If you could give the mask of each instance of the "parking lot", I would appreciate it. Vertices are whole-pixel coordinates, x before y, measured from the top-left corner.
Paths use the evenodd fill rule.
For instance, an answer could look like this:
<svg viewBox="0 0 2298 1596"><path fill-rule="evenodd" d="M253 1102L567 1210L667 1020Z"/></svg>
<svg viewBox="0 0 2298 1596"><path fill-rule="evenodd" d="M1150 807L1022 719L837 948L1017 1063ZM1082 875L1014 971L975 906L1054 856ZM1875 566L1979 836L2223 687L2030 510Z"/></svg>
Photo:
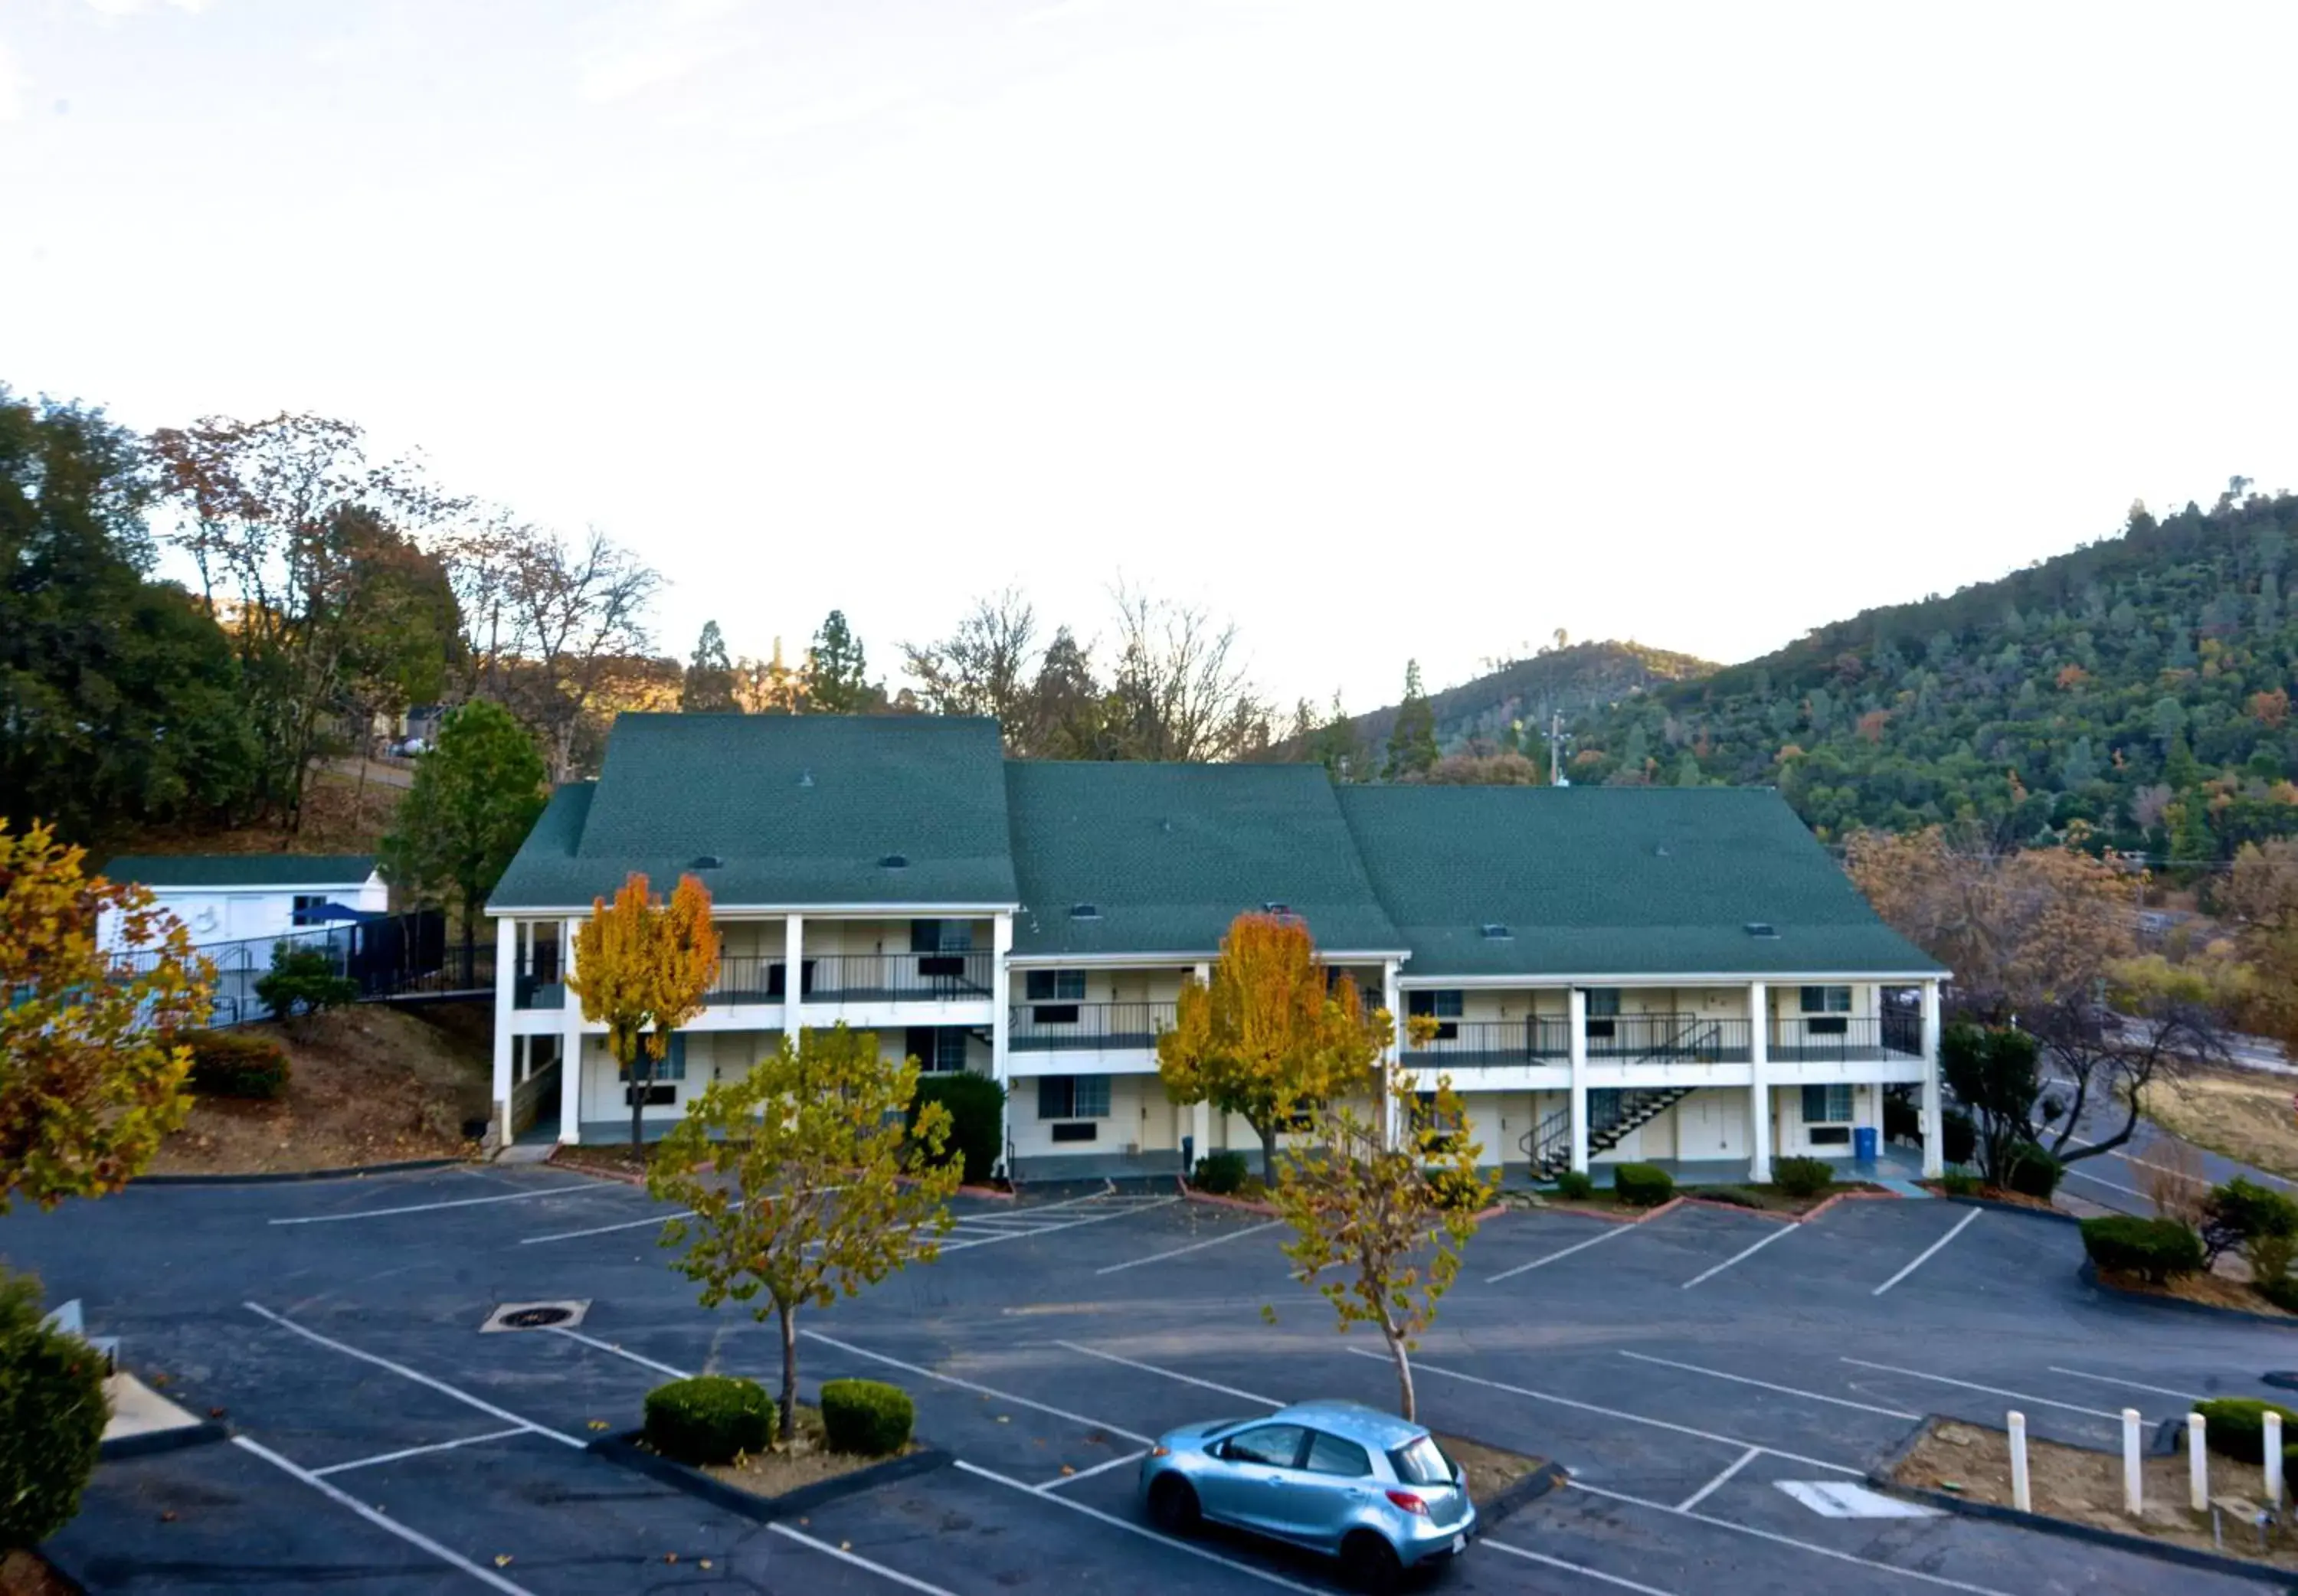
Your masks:
<svg viewBox="0 0 2298 1596"><path fill-rule="evenodd" d="M1151 1531L1133 1505L1134 1460L1162 1428L1318 1395L1394 1405L1393 1377L1376 1338L1335 1336L1327 1309L1288 1278L1277 1228L1259 1215L1148 1195L1071 1193L1009 1203L966 1199L946 1258L801 1322L802 1383L851 1374L894 1379L916 1395L919 1435L954 1462L766 1526L730 1514L584 1451L600 1432L634 1427L644 1392L674 1374L713 1370L776 1378L776 1332L737 1311L703 1311L653 1242L665 1211L639 1191L550 1169L466 1169L312 1184L153 1188L0 1222L0 1250L123 1341L124 1360L197 1414L222 1410L234 1440L105 1466L54 1555L93 1591L632 1592L1330 1591L1325 1566L1235 1538L1171 1541ZM1561 1461L1571 1482L1497 1525L1441 1583L1459 1592L2071 1592L2253 1590L2253 1584L1955 1516L1831 1517L1808 1503L1857 1478L1927 1413L1996 1423L2015 1406L2040 1435L2107 1446L2128 1404L2158 1422L2203 1393L2269 1394L2258 1376L2297 1362L2286 1331L2096 1298L2076 1281L2077 1236L2053 1220L1931 1201L1852 1201L1806 1224L1696 1204L1633 1227L1563 1212L1509 1213L1486 1224L1418 1361L1422 1418L1436 1428ZM575 1328L480 1334L499 1303L565 1298L588 1303Z"/></svg>

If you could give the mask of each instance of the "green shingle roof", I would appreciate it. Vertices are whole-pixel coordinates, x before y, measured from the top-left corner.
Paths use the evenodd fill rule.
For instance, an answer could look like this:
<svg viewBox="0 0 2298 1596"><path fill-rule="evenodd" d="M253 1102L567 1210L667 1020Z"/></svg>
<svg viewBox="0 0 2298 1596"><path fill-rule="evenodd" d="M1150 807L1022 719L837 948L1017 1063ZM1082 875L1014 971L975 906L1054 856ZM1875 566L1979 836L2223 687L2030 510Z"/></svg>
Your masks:
<svg viewBox="0 0 2298 1596"><path fill-rule="evenodd" d="M1013 762L1005 766L1013 853L1022 906L1014 927L1013 953L1021 956L1167 953L1212 954L1236 914L1277 902L1305 919L1320 948L1335 952L1401 951L1405 943L1374 897L1326 773L1314 765ZM1079 918L1070 911L1080 903L1094 906L1099 918Z"/></svg>
<svg viewBox="0 0 2298 1596"><path fill-rule="evenodd" d="M1936 963L1883 924L1781 798L1767 789L1391 787L1342 788L1337 796L1378 897L1412 949L1406 977L1498 975L1946 975ZM1776 937L1751 935L1750 923L1771 926ZM1485 937L1484 925L1507 927L1506 938Z"/></svg>
<svg viewBox="0 0 2298 1596"><path fill-rule="evenodd" d="M100 873L114 881L131 881L155 888L232 889L248 890L296 887L342 887L363 884L376 869L376 859L368 855L232 854L228 855L131 855L116 856L104 864Z"/></svg>
<svg viewBox="0 0 2298 1596"><path fill-rule="evenodd" d="M576 908L615 890L633 869L665 884L693 870L723 906L1004 905L1015 902L999 731L990 719L927 716L870 717L624 714L616 720L597 783L561 789L491 897L492 909ZM705 856L721 863L698 869Z"/></svg>

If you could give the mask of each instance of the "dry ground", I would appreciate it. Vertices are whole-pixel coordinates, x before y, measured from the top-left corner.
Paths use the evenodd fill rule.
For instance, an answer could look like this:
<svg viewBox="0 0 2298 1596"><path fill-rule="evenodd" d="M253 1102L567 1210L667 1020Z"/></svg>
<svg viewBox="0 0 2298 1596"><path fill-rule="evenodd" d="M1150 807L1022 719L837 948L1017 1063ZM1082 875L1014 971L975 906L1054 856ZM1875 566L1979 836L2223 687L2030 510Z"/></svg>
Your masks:
<svg viewBox="0 0 2298 1596"><path fill-rule="evenodd" d="M287 1095L277 1103L196 1098L186 1127L164 1143L152 1167L154 1173L244 1174L333 1169L388 1162L469 1155L476 1150L460 1133L465 1120L485 1118L492 1063L484 1030L488 1014L475 1023L459 1009L485 1006L440 1005L434 1010L399 1009L374 1004L325 1015L297 1031L270 1022L244 1029L282 1041L291 1055L292 1073Z"/></svg>
<svg viewBox="0 0 2298 1596"><path fill-rule="evenodd" d="M80 1596L80 1588L57 1573L35 1552L21 1551L0 1554L0 1596Z"/></svg>
<svg viewBox="0 0 2298 1596"><path fill-rule="evenodd" d="M736 1464L707 1467L703 1471L720 1481L759 1496L773 1497L824 1480L836 1478L889 1460L888 1457L835 1451L828 1447L819 1410L800 1403L798 1411L798 1436L788 1449L778 1446L766 1453L744 1455ZM893 1457L918 1450L913 1441Z"/></svg>
<svg viewBox="0 0 2298 1596"><path fill-rule="evenodd" d="M2298 1084L2288 1078L2253 1073L2195 1072L2183 1080L2151 1087L2145 1098L2148 1117L2168 1132L2221 1155L2290 1178L2298 1178L2298 1108L2294 1108L2294 1092Z"/></svg>
<svg viewBox="0 0 2298 1596"><path fill-rule="evenodd" d="M2114 1531L2143 1534L2200 1550L2258 1559L2255 1531L2228 1524L2222 1549L2214 1545L2208 1516L2189 1511L2186 1455L2145 1458L2142 1464L2144 1515L2136 1522L2123 1513L2120 1456L2029 1438L2029 1463L2034 1509L2038 1513ZM2007 1436L2002 1432L1954 1420L1938 1423L1898 1467L1893 1476L1898 1484L1953 1493L1966 1499L2005 1507L2012 1502ZM2263 1479L2260 1468L2213 1454L2209 1457L2211 1494L2261 1498ZM2298 1570L2298 1538L2286 1523L2274 1533L2267 1562Z"/></svg>
<svg viewBox="0 0 2298 1596"><path fill-rule="evenodd" d="M158 854L337 853L373 852L391 828L410 778L398 766L371 761L364 782L355 762L314 769L306 791L303 823L293 835L268 822L227 830L157 830L132 837L114 852Z"/></svg>

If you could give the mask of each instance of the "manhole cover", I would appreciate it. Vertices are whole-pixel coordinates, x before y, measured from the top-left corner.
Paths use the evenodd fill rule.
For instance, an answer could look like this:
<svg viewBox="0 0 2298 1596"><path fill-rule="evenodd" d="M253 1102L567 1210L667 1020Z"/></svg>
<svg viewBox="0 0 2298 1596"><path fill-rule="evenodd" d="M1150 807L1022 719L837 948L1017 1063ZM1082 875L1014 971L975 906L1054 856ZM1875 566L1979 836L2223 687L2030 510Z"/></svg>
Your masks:
<svg viewBox="0 0 2298 1596"><path fill-rule="evenodd" d="M2298 1390L2298 1371L2274 1371L2264 1374L2261 1377L2263 1383L2281 1388Z"/></svg>
<svg viewBox="0 0 2298 1596"><path fill-rule="evenodd" d="M588 1300L566 1300L563 1301L515 1302L498 1305L481 1327L486 1333L570 1327L582 1322L589 1305Z"/></svg>

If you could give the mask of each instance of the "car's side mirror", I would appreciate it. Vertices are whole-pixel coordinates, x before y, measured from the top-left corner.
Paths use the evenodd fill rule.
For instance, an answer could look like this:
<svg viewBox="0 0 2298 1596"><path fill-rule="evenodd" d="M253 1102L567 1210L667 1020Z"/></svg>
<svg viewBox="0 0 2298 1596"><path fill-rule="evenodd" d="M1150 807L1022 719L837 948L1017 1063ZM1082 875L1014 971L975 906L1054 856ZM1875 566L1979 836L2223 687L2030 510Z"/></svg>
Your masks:
<svg viewBox="0 0 2298 1596"><path fill-rule="evenodd" d="M1208 1454L1217 1460L1227 1460L1230 1454L1230 1443L1226 1440L1214 1442L1208 1450Z"/></svg>

